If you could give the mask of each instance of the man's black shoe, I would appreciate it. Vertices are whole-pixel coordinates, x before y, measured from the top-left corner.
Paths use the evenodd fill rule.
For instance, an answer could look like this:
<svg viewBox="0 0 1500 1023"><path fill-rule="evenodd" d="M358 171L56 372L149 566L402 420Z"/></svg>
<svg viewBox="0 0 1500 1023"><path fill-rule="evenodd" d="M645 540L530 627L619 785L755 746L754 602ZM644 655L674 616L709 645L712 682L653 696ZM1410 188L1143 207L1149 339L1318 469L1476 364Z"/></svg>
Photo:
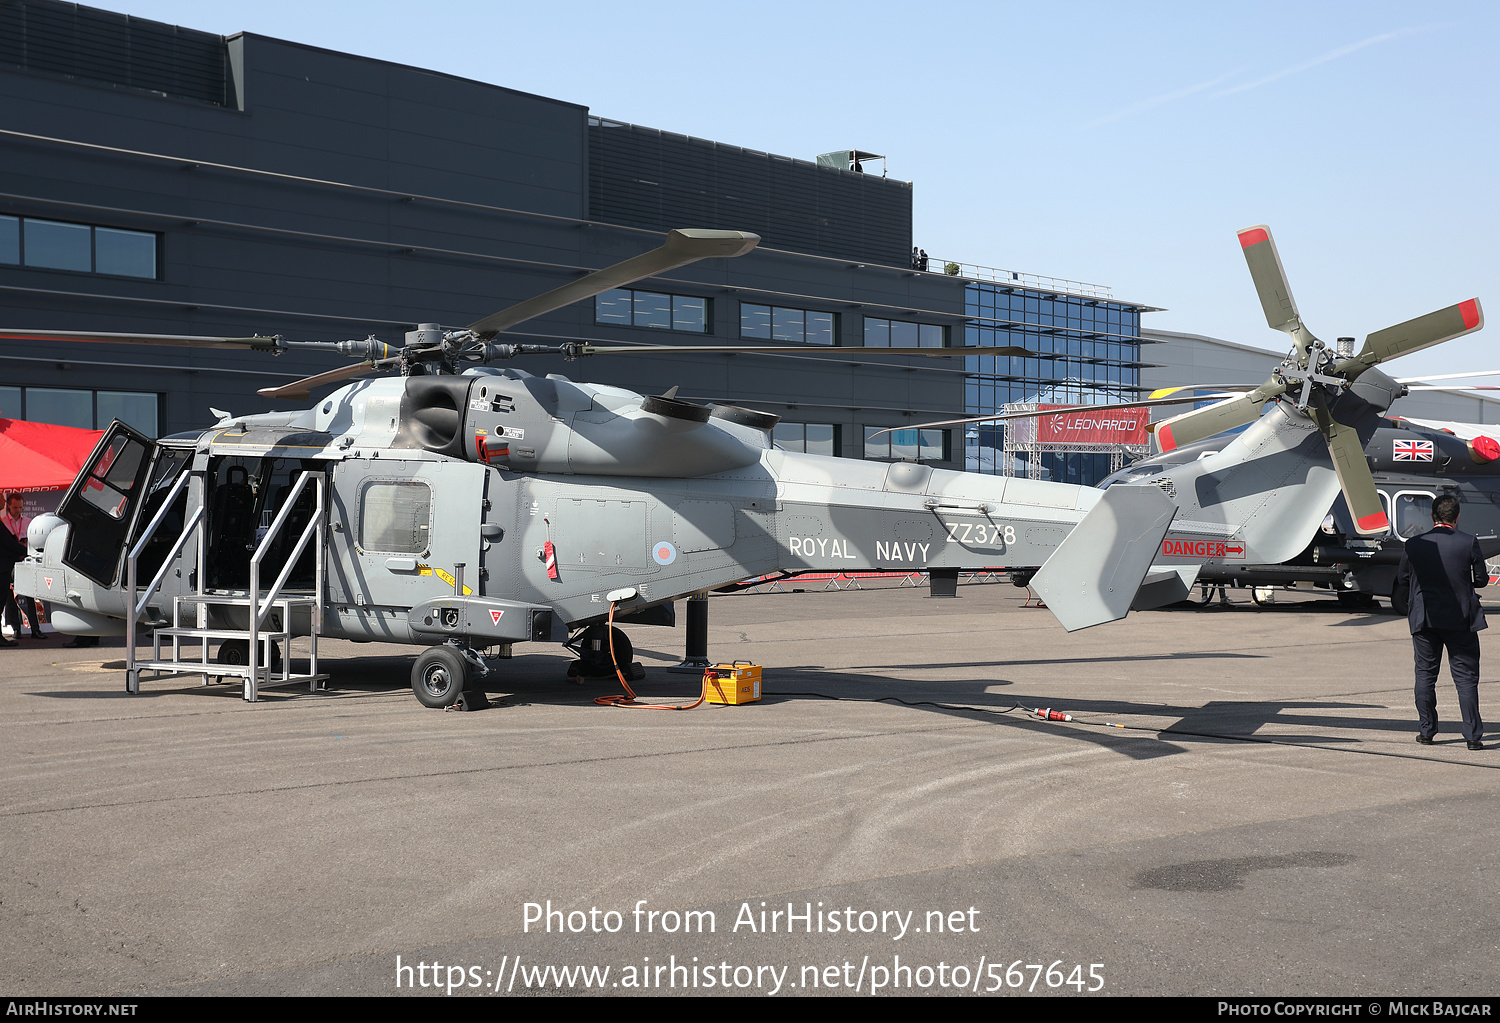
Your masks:
<svg viewBox="0 0 1500 1023"><path fill-rule="evenodd" d="M1432 737L1430 737L1419 734L1416 737L1416 742L1423 745L1432 745L1434 741Z"/></svg>
<svg viewBox="0 0 1500 1023"><path fill-rule="evenodd" d="M1481 742L1472 740L1467 742L1467 749L1473 751L1483 750L1485 748Z"/></svg>

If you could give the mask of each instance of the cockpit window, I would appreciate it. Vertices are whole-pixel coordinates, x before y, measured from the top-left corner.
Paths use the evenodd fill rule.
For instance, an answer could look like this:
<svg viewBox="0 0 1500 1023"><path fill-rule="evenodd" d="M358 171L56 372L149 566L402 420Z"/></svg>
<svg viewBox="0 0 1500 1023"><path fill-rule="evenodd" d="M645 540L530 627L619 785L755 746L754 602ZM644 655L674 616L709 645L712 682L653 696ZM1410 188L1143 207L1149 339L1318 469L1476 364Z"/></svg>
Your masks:
<svg viewBox="0 0 1500 1023"><path fill-rule="evenodd" d="M1434 496L1428 493L1402 492L1397 495L1395 505L1397 533L1401 538L1406 539L1427 531L1432 527L1431 509Z"/></svg>

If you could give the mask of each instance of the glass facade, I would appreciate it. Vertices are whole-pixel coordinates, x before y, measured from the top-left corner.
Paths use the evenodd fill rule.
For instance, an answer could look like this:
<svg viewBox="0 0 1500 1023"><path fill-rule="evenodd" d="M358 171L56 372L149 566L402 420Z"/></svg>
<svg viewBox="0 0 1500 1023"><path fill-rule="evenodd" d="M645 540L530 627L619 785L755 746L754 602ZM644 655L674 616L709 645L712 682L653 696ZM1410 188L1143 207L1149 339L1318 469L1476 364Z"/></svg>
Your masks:
<svg viewBox="0 0 1500 1023"><path fill-rule="evenodd" d="M966 358L966 415L975 416L997 413L1005 403L1104 404L1139 398L1140 342L1140 308L1100 299L1021 289L974 281L966 285L966 313L973 318L964 329L964 346L1017 346L1036 353L1038 357L972 356ZM1043 478L1092 486L1109 474L1109 455L1066 451L1042 454ZM974 424L965 429L965 462L968 472L1002 473L1003 425ZM1015 474L1025 476L1026 468L1020 465Z"/></svg>

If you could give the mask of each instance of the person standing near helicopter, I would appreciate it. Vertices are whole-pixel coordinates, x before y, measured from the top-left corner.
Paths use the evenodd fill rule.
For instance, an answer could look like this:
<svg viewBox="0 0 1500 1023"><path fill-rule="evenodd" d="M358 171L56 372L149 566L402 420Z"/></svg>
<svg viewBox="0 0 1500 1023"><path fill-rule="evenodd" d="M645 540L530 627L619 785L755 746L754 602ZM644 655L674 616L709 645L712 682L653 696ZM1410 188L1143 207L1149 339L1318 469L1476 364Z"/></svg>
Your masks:
<svg viewBox="0 0 1500 1023"><path fill-rule="evenodd" d="M21 515L24 501L20 494L7 494L4 513L0 515L0 572L4 573L0 581L0 622L9 621L16 639L6 640L0 634L0 646L16 646L22 630L21 615L12 587L14 574L14 564L26 556L25 534L24 529L30 522ZM33 603L31 621L32 634L35 639L40 636Z"/></svg>
<svg viewBox="0 0 1500 1023"><path fill-rule="evenodd" d="M1396 591L1408 593L1408 618L1414 653L1416 706L1419 718L1418 744L1430 745L1438 729L1435 686L1444 648L1448 652L1450 673L1457 689L1462 717L1462 729L1469 750L1481 750L1484 727L1478 704L1480 646L1478 632L1488 627L1476 591L1488 584L1488 571L1476 537L1456 530L1460 507L1458 497L1444 493L1431 503L1432 530L1407 540L1397 573Z"/></svg>

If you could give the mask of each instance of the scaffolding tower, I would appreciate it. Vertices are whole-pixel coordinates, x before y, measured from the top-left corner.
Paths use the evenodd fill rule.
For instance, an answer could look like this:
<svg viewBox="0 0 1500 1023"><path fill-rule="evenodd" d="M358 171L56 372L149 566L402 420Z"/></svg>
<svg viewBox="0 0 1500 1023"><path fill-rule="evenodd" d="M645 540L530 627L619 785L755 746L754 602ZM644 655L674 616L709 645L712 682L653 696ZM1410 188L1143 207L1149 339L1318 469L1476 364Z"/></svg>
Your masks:
<svg viewBox="0 0 1500 1023"><path fill-rule="evenodd" d="M1044 442L1039 439L1039 424L1041 415L1003 420L1001 475L1009 477L1017 476L1017 460L1024 457L1026 478L1042 479L1042 468L1040 456L1045 453L1097 453L1110 455L1109 471L1112 475L1127 463L1147 454L1149 447L1145 445L1114 443L1086 443ZM1001 412L1036 412L1040 406L1037 402L1004 403Z"/></svg>

